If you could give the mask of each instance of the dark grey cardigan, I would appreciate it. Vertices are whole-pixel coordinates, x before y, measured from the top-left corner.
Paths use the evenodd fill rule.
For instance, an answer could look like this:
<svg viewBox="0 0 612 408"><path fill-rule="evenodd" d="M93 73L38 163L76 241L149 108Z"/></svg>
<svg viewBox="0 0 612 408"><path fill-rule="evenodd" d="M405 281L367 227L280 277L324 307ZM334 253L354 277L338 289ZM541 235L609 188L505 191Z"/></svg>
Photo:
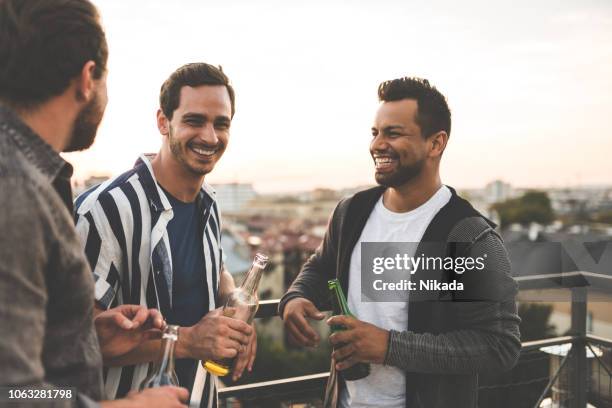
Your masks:
<svg viewBox="0 0 612 408"><path fill-rule="evenodd" d="M395 366L406 371L406 407L441 408L477 408L478 373L503 371L514 367L520 353L519 319L515 301L517 286L511 275L509 259L500 237L494 230L495 225L485 218L451 188L452 198L435 216L425 232L421 243L431 243L417 250L427 256L470 256L475 258L487 254L484 270L460 274L444 271L435 271L438 280L464 282L463 292L410 292L409 303L408 330L400 332L391 329L385 364ZM351 254L374 206L384 191L383 187L376 187L356 194L340 202L334 211L322 244L308 260L280 303L279 310L281 317L286 302L295 297L305 297L321 308L328 308L327 280L339 277L344 292L348 294L348 276ZM327 388L337 395L336 377L333 372ZM416 273L411 280L432 279L432 270L425 274Z"/></svg>

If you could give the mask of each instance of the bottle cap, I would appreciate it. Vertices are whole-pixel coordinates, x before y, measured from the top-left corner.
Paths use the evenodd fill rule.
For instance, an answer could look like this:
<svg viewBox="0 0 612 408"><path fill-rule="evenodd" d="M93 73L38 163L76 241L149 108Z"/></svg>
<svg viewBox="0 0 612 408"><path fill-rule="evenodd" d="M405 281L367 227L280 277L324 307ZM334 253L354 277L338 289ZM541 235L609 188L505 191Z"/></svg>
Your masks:
<svg viewBox="0 0 612 408"><path fill-rule="evenodd" d="M256 253L254 261L254 264L260 268L263 269L267 266L269 260L268 256L262 253Z"/></svg>

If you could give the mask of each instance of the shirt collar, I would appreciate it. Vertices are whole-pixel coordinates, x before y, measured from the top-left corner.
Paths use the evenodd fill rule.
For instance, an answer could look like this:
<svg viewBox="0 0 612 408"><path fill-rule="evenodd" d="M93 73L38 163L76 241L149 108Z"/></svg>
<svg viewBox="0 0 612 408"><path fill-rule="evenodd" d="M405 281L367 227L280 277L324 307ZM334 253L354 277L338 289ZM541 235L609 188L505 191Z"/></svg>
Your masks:
<svg viewBox="0 0 612 408"><path fill-rule="evenodd" d="M158 184L155 178L151 163L156 154L145 153L138 158L134 166L139 176L145 192L149 199L151 207L158 211L172 210L172 207L164 192ZM216 194L215 190L208 183L204 182L200 190L199 196L198 198L204 202L212 204L215 200Z"/></svg>
<svg viewBox="0 0 612 408"><path fill-rule="evenodd" d="M68 163L48 144L37 134L19 118L17 114L6 106L0 105L0 129L10 137L28 161L41 171L44 176L48 178L51 182L61 175L62 178L71 178L73 171L72 166Z"/></svg>

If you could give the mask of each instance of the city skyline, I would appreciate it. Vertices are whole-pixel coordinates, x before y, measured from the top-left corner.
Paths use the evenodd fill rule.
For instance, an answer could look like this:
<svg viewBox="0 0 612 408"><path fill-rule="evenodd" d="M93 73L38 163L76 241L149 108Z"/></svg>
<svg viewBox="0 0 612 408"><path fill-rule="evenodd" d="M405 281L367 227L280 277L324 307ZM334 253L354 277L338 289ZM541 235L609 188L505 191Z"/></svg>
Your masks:
<svg viewBox="0 0 612 408"><path fill-rule="evenodd" d="M92 175L116 175L130 167L140 153L157 151L161 140L154 123L160 84L177 66L199 60L222 65L237 90L237 111L228 148L215 171L206 177L209 183L248 182L261 192L292 192L324 187L336 189L374 183L372 162L368 152L371 121L377 108L376 89L379 81L405 75L425 76L447 96L453 115L453 129L440 171L444 182L459 188L478 188L497 178L516 186L538 188L612 184L611 140L604 122L612 106L612 5L603 1L516 3L494 6L484 1L416 3L389 1L355 4L343 1L290 4L278 1L232 3L184 1L179 4L165 1L129 2L97 0L109 41L109 104L96 142L90 151L64 155L76 167L75 178L82 180Z"/></svg>

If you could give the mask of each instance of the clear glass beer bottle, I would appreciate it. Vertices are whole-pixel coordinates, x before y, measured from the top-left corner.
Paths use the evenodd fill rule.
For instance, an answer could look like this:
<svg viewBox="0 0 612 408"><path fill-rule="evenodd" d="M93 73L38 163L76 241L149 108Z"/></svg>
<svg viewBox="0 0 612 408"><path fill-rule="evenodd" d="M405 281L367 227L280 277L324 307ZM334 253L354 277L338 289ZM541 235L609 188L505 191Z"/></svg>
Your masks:
<svg viewBox="0 0 612 408"><path fill-rule="evenodd" d="M259 305L258 293L257 293L260 280L264 270L268 262L268 257L262 253L257 253L249 270L246 275L242 285L230 293L223 309L223 315L238 319L250 324L255 315ZM234 361L235 358L214 361L210 360L205 361L203 364L207 371L218 376L225 376L229 373Z"/></svg>
<svg viewBox="0 0 612 408"><path fill-rule="evenodd" d="M178 339L178 326L174 325L168 325L164 331L162 336L162 340L159 358L149 376L146 377L142 382L140 386L140 390L168 385L178 386L179 385L177 376L175 372L174 351L175 345Z"/></svg>

